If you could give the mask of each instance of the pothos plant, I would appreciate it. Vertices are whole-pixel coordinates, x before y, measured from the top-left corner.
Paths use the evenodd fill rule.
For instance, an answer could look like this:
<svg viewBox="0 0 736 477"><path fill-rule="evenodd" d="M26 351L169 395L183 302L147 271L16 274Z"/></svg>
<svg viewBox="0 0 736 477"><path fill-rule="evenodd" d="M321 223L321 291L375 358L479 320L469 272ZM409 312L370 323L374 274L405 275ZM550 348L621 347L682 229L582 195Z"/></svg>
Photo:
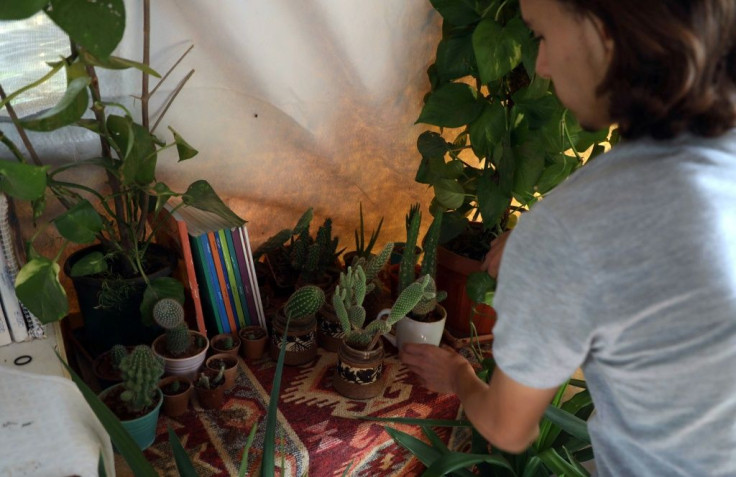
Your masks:
<svg viewBox="0 0 736 477"><path fill-rule="evenodd" d="M516 218L583 164L585 153L592 157L602 152L606 141L616 142L616 134L609 138L609 131L586 132L559 101L549 80L535 75L535 61L538 45L521 18L519 3L514 0L479 0L473 1L429 0L443 18L442 37L437 47L435 62L427 69L431 87L417 122L438 127L422 133L418 139L418 149L422 158L414 180L434 188L431 212L444 211L441 242L453 251L478 260L488 251L490 241L512 225ZM480 222L482 226L473 228L470 222Z"/></svg>
<svg viewBox="0 0 736 477"><path fill-rule="evenodd" d="M192 206L243 222L223 202L206 180L195 181L183 192L175 192L156 178L157 155L167 148L176 148L180 161L191 159L198 153L173 128L169 128L173 139L168 143L154 133L160 117L151 125L147 103L158 86L149 92L149 76L160 77L149 65L149 31L143 27L143 58L141 62L115 57L112 53L124 35L126 14L123 0L96 2L73 0L5 0L0 7L0 22L27 18L35 14L45 14L69 36L70 54L49 65L50 71L38 80L7 94L0 88L0 108L5 108L23 144L25 152L0 131L5 150L0 153L0 190L13 198L31 202L35 222L43 216L48 196L52 196L60 202L65 211L49 220L64 241L55 256L42 256L33 246L33 238L49 230L41 226L27 245L28 261L19 272L16 281L16 292L22 303L44 323L60 319L68 313L68 300L59 279L59 261L63 251L69 244L101 243L103 251L88 255L74 266L73 275L106 274L115 263L119 277L143 276L147 286L146 297L140 307L145 316L149 316L153 303L162 297L173 296L183 300L183 285L171 278L147 279L146 256L158 225L157 216L171 197L181 197L181 206ZM47 132L70 126L83 128L99 135L100 153L92 158L54 166L45 164L33 148L26 131ZM122 105L102 97L96 71L99 67L111 70L136 68L143 74L139 117ZM26 117L18 117L12 107L13 101L28 91L40 86L56 75L66 76L66 90L58 103L51 108ZM106 185L99 191L84 181L91 175L83 167L100 168L106 176ZM150 23L149 0L144 0L144 26ZM172 101L192 72L178 84L168 101Z"/></svg>

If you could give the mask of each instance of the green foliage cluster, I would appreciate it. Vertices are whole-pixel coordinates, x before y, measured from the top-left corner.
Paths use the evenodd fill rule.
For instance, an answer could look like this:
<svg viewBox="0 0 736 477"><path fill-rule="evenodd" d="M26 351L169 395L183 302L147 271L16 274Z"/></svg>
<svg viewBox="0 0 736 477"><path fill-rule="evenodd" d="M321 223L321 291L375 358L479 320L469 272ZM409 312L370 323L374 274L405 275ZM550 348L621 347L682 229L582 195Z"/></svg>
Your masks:
<svg viewBox="0 0 736 477"><path fill-rule="evenodd" d="M0 191L15 199L31 202L35 221L41 219L46 209L48 196L54 197L65 208L62 213L50 219L46 225L54 227L63 240L60 250L50 257L42 256L33 246L33 238L28 244L26 265L20 270L16 282L16 292L23 304L45 324L68 315L68 300L59 280L59 259L66 245L101 243L104 250L85 257L71 270L74 276L105 274L110 277L145 277L148 303L141 303L142 314L149 317L152 301L165 296L178 296L183 293L181 284L170 278L148 280L146 273L146 257L158 223L158 215L171 197L180 197L182 206L191 206L242 222L221 200L207 181L198 179L182 192L174 191L156 177L157 157L162 150L175 148L181 161L192 159L198 153L173 128L169 128L172 138L169 143L153 133L161 117L151 126L148 113L148 102L152 93L147 90L149 76L162 77L147 64L111 55L125 31L126 12L123 0L84 2L77 0L5 0L0 7L0 21L7 22L27 18L35 14L46 15L69 36L70 55L49 64L49 72L38 80L2 96L0 108L5 108L24 146L25 152L4 133L0 132L5 147L0 153ZM43 132L54 131L66 127L83 128L100 136L100 153L94 157L54 166L46 165L33 147L26 131ZM102 97L97 74L97 68L116 70L132 68L140 70L143 76L140 119L122 105ZM67 88L61 100L51 108L26 117L18 117L11 104L27 91L41 87L55 75L65 75ZM90 167L100 169L108 179L103 189L98 190L86 180L96 175L80 169ZM176 92L184 85L188 76L178 86ZM167 102L161 111L169 109Z"/></svg>
<svg viewBox="0 0 736 477"><path fill-rule="evenodd" d="M414 180L433 187L432 212L444 211L441 244L458 239L453 244L477 249L460 251L479 260L487 251L491 239L506 229L511 215L526 210L584 163L582 153L592 147L591 156L602 153L609 131L586 132L558 100L549 81L534 74L537 43L521 18L518 2L501 0L455 1L449 0L430 0L443 19L442 38L437 47L435 61L428 70L431 88L417 122L437 127L420 134L417 145L422 158ZM470 220L482 222L482 228L470 227ZM464 240L460 236L475 233L475 238Z"/></svg>
<svg viewBox="0 0 736 477"><path fill-rule="evenodd" d="M123 380L124 391L120 396L121 400L126 403L126 407L132 412L138 412L154 404L158 387L158 382L164 371L164 366L162 360L154 354L151 348L145 345L138 345L128 355L124 357L119 366Z"/></svg>

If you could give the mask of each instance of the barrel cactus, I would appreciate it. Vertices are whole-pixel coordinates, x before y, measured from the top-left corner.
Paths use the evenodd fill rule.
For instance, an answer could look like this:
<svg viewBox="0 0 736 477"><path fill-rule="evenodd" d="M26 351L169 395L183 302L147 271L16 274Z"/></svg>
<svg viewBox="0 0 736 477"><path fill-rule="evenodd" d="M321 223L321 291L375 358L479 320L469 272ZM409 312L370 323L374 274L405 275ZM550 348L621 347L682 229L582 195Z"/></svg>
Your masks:
<svg viewBox="0 0 736 477"><path fill-rule="evenodd" d="M110 356L112 367L117 370L120 366L120 364L124 358L128 355L128 351L126 347L119 344L115 344L110 350Z"/></svg>
<svg viewBox="0 0 736 477"><path fill-rule="evenodd" d="M138 345L120 362L120 367L124 390L119 396L130 412L139 412L155 403L156 393L158 382L164 371L163 361L155 355L150 347L145 345Z"/></svg>
<svg viewBox="0 0 736 477"><path fill-rule="evenodd" d="M164 298L156 302L153 308L153 317L155 322L160 326L166 330L166 349L174 358L183 355L191 345L191 336L188 328L184 321L184 311L183 307L176 299L170 298Z"/></svg>

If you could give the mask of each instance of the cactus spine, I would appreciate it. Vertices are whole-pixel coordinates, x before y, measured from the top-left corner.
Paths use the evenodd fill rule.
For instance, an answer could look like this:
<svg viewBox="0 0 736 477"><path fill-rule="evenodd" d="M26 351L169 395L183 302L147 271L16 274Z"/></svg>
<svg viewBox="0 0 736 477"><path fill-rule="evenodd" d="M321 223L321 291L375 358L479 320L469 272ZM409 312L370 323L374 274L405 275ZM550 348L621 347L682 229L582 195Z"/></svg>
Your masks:
<svg viewBox="0 0 736 477"><path fill-rule="evenodd" d="M186 352L189 347L191 342L191 338L188 327L184 322L184 310L182 306L176 299L170 298L164 298L155 303L153 310L154 321L160 326L166 330L166 347L168 352L174 357L180 356Z"/></svg>
<svg viewBox="0 0 736 477"><path fill-rule="evenodd" d="M112 365L114 369L119 369L121 361L128 355L128 352L124 345L116 344L110 350L110 356Z"/></svg>
<svg viewBox="0 0 736 477"><path fill-rule="evenodd" d="M143 345L138 345L121 361L120 368L125 389L119 397L125 402L128 409L132 412L138 412L153 404L158 382L164 371L163 363L152 351L150 347Z"/></svg>
<svg viewBox="0 0 736 477"><path fill-rule="evenodd" d="M294 319L296 320L313 315L320 309L325 302L325 296L323 291L319 287L312 285L306 285L296 290L289 298L287 302L284 306L284 313L288 320Z"/></svg>
<svg viewBox="0 0 736 477"><path fill-rule="evenodd" d="M411 206L409 214L406 217L406 223L407 237L399 268L399 273L398 290L400 292L409 286L415 279L415 267L417 260L415 249L417 243L421 218L421 213L418 203Z"/></svg>

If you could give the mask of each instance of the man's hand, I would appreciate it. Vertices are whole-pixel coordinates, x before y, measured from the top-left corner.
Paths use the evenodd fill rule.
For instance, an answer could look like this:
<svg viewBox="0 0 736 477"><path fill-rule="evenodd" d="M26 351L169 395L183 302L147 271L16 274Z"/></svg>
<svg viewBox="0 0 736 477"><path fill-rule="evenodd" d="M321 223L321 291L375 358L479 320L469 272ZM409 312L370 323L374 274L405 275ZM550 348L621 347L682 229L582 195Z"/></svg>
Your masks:
<svg viewBox="0 0 736 477"><path fill-rule="evenodd" d="M399 354L401 361L413 372L419 377L423 385L434 392L457 394L457 386L458 380L464 378L475 379L475 374L469 362L455 351L447 348L426 344L405 343L402 347Z"/></svg>
<svg viewBox="0 0 736 477"><path fill-rule="evenodd" d="M481 269L487 271L490 276L496 278L499 270L503 252L506 242L507 241L511 231L506 231L491 242L489 251L485 257Z"/></svg>

